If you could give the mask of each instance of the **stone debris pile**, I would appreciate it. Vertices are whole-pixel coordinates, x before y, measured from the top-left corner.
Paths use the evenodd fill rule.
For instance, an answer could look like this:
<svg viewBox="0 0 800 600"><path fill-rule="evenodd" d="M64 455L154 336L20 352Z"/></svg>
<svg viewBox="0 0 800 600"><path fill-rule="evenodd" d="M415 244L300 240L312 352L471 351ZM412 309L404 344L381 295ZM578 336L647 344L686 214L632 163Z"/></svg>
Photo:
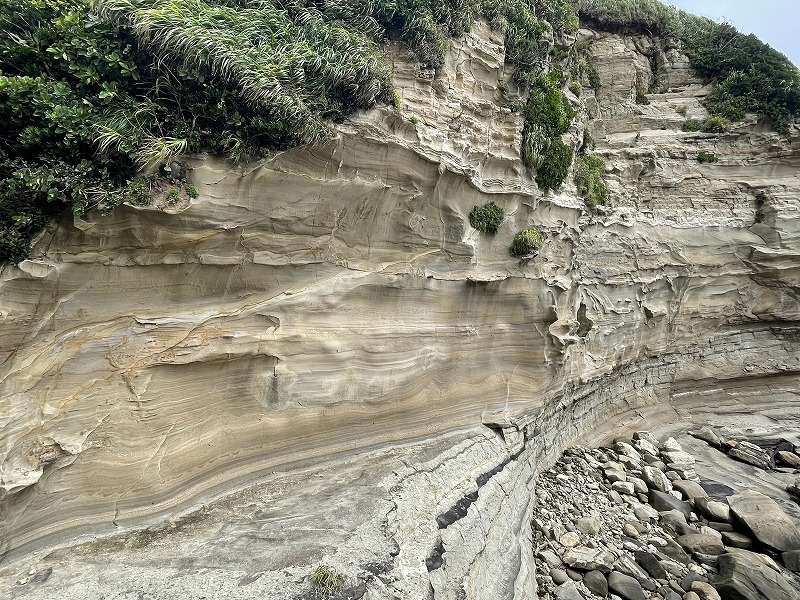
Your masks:
<svg viewBox="0 0 800 600"><path fill-rule="evenodd" d="M636 432L631 440L616 439L612 448L591 449L579 447L568 449L554 467L539 477L532 528L540 599L579 600L600 597L627 600L718 600L735 599L800 600L800 529L773 499L755 491L736 493L722 485L702 485L695 468L695 459L672 437L660 443L647 432ZM726 496L718 490L728 489ZM800 490L800 479L794 485Z"/></svg>

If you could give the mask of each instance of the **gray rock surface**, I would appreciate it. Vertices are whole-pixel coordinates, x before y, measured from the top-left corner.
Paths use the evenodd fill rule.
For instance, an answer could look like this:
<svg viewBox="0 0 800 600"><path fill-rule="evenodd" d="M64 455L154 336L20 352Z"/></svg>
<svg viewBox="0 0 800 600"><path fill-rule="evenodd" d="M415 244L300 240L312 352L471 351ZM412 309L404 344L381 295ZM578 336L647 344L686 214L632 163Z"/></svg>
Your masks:
<svg viewBox="0 0 800 600"><path fill-rule="evenodd" d="M786 514L774 500L757 491L748 490L729 497L728 502L734 515L743 522L760 542L777 550L781 551L800 550L800 533L794 521L790 518Z"/></svg>
<svg viewBox="0 0 800 600"><path fill-rule="evenodd" d="M599 571L588 571L584 577L583 581L585 586L594 594L601 597L606 597L608 594L608 583L605 575Z"/></svg>
<svg viewBox="0 0 800 600"><path fill-rule="evenodd" d="M798 600L798 589L795 584L789 581L779 572L773 569L760 555L744 550L737 550L720 556L718 560L719 574L714 579L713 584L723 598L754 600L762 599L771 600Z"/></svg>
<svg viewBox="0 0 800 600"><path fill-rule="evenodd" d="M608 582L609 590L615 593L624 600L646 600L645 592L639 582L634 578L616 571L612 571L608 576Z"/></svg>

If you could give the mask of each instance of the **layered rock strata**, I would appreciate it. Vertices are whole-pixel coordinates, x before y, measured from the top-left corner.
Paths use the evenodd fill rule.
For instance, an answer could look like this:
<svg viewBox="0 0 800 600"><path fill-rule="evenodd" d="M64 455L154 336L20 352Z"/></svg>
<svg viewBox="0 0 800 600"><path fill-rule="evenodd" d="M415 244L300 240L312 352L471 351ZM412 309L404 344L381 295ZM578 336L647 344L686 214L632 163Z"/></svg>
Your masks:
<svg viewBox="0 0 800 600"><path fill-rule="evenodd" d="M754 118L721 135L681 133L682 106L689 117L703 116L700 101L709 89L663 41L581 31L595 56L603 87L572 98L582 113L568 137L577 141L588 126L606 163L612 206L589 212L569 181L559 193L541 194L519 160L521 116L503 106L500 82L510 82L501 36L482 26L452 45L441 73L421 71L392 49L402 110L381 108L352 118L328 144L284 152L256 165L234 168L208 157L196 157L190 177L201 196L176 210L122 206L107 218L94 213L54 225L39 238L31 260L2 268L0 394L3 582L19 596L47 598L64 589L77 598L128 588L160 597L181 597L206 585L234 597L296 597L309 589L306 577L318 563L332 564L347 575L353 598L532 598L536 589L529 524L535 476L572 441L610 423L622 427L648 414L655 422L707 408L712 399L723 413L754 412L749 386L759 387L763 411L784 412L798 401L790 392L800 370L798 224L800 217L800 131L781 137ZM649 52L666 56L663 89L646 107L634 104L635 89ZM546 233L546 244L534 259L516 260L507 251L515 232L534 223ZM491 199L508 215L496 236L481 235L469 226L468 213ZM114 534L118 536L50 556L38 550ZM714 151L720 160L712 165L696 162L699 150ZM117 552L126 569L108 569L105 552Z"/></svg>

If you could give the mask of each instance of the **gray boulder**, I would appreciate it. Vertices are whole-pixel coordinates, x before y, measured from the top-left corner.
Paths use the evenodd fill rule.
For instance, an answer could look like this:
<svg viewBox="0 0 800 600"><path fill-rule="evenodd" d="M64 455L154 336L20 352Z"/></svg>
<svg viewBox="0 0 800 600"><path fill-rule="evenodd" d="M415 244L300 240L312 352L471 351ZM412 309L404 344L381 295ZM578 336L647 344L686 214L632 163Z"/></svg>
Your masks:
<svg viewBox="0 0 800 600"><path fill-rule="evenodd" d="M764 494L750 490L729 497L728 502L734 515L748 527L758 541L779 551L800 550L800 533L792 520L780 507L776 502Z"/></svg>
<svg viewBox="0 0 800 600"><path fill-rule="evenodd" d="M703 497L704 498L708 496L708 495L701 485L693 481L682 480L672 481L673 488L681 492L685 500Z"/></svg>
<svg viewBox="0 0 800 600"><path fill-rule="evenodd" d="M666 571L656 556L649 552L638 550L634 552L634 557L637 563L655 579L667 579Z"/></svg>
<svg viewBox="0 0 800 600"><path fill-rule="evenodd" d="M678 510L688 519L692 511L690 506L685 502L680 500L669 494L657 490L651 489L649 493L649 502L656 510L660 511Z"/></svg>
<svg viewBox="0 0 800 600"><path fill-rule="evenodd" d="M735 532L722 532L721 534L723 543L727 546L734 548L746 549L752 547L753 541L747 536L743 534Z"/></svg>
<svg viewBox="0 0 800 600"><path fill-rule="evenodd" d="M775 455L777 460L781 463L785 465L796 469L800 468L800 456L799 456L793 452L785 451L778 451Z"/></svg>
<svg viewBox="0 0 800 600"><path fill-rule="evenodd" d="M646 600L646 596L642 587L638 581L634 578L613 570L608 577L608 585L609 589L625 600Z"/></svg>
<svg viewBox="0 0 800 600"><path fill-rule="evenodd" d="M731 517L729 505L723 502L704 497L697 497L695 500L695 507L698 512L710 520L718 522L731 522Z"/></svg>
<svg viewBox="0 0 800 600"><path fill-rule="evenodd" d="M761 555L745 550L736 549L718 557L718 564L719 574L711 581L722 598L733 600L798 600L800 594L795 586L785 578L782 574L771 567Z"/></svg>
<svg viewBox="0 0 800 600"><path fill-rule="evenodd" d="M688 524L685 516L682 512L675 510L671 510L660 513L659 523L661 527L677 536L693 533L697 533L697 530Z"/></svg>
<svg viewBox="0 0 800 600"><path fill-rule="evenodd" d="M680 536L676 540L684 550L693 554L718 555L725 552L725 547L720 538L715 536L701 533L693 533Z"/></svg>
<svg viewBox="0 0 800 600"><path fill-rule="evenodd" d="M652 466L644 466L642 469L642 473L641 477L648 486L649 487L665 493L672 490L672 484L661 470Z"/></svg>
<svg viewBox="0 0 800 600"><path fill-rule="evenodd" d="M765 451L754 444L742 440L729 450L728 454L733 457L741 461L765 470L769 470L772 467L770 455Z"/></svg>
<svg viewBox="0 0 800 600"><path fill-rule="evenodd" d="M784 552L781 557L785 566L787 569L795 572L800 573L800 550L794 550L792 551Z"/></svg>
<svg viewBox="0 0 800 600"><path fill-rule="evenodd" d="M584 576L583 581L584 585L594 594L601 597L606 597L608 594L608 583L605 576L599 571L588 571Z"/></svg>
<svg viewBox="0 0 800 600"><path fill-rule="evenodd" d="M562 557L563 562L574 568L584 570L598 570L602 572L610 572L614 564L614 555L605 550L589 548L584 546L580 546L566 550Z"/></svg>
<svg viewBox="0 0 800 600"><path fill-rule="evenodd" d="M583 597L576 587L574 582L570 580L558 586L555 591L555 598L558 600L583 600Z"/></svg>

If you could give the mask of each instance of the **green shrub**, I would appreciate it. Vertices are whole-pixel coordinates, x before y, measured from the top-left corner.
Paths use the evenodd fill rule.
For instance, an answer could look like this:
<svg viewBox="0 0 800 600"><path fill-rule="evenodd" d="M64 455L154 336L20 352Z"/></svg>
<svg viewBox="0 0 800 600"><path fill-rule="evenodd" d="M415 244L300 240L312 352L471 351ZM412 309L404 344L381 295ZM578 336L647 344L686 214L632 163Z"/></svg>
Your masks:
<svg viewBox="0 0 800 600"><path fill-rule="evenodd" d="M196 199L199 195L197 190L195 186L192 184L186 184L186 185L185 189L188 197L192 199Z"/></svg>
<svg viewBox="0 0 800 600"><path fill-rule="evenodd" d="M595 154L587 154L578 158L576 166L575 178L578 194L584 198L586 202L590 207L594 207L598 205L605 205L608 199L608 189L606 184L603 179L605 164L601 157Z"/></svg>
<svg viewBox="0 0 800 600"><path fill-rule="evenodd" d="M684 105L680 106L679 106L675 109L677 113L681 116L685 117L687 113L688 108Z"/></svg>
<svg viewBox="0 0 800 600"><path fill-rule="evenodd" d="M718 160L715 154L705 151L699 151L697 158L698 163L714 163L718 161Z"/></svg>
<svg viewBox="0 0 800 600"><path fill-rule="evenodd" d="M511 254L516 257L523 257L532 254L540 249L544 242L544 235L538 227L533 226L522 230L515 235L510 250Z"/></svg>
<svg viewBox="0 0 800 600"><path fill-rule="evenodd" d="M550 189L555 190L559 188L567 178L572 163L573 155L573 148L563 143L560 137L551 140L550 146L536 173L535 181L540 188L545 191Z"/></svg>
<svg viewBox="0 0 800 600"><path fill-rule="evenodd" d="M688 119L683 123L682 130L685 132L697 132L702 130L704 125L702 121L697 120L693 119Z"/></svg>
<svg viewBox="0 0 800 600"><path fill-rule="evenodd" d="M722 133L727 130L729 123L724 117L717 115L712 115L703 120L702 131L710 133Z"/></svg>
<svg viewBox="0 0 800 600"><path fill-rule="evenodd" d="M126 187L122 190L123 201L138 206L145 206L150 204L151 200L151 186L153 181L150 177L137 176L128 183Z"/></svg>
<svg viewBox="0 0 800 600"><path fill-rule="evenodd" d="M649 99L645 93L644 90L639 87L636 88L635 100L636 104L643 105L649 105L650 103Z"/></svg>
<svg viewBox="0 0 800 600"><path fill-rule="evenodd" d="M178 203L180 199L180 190L176 188L171 188L166 195L166 201L168 205L174 205Z"/></svg>
<svg viewBox="0 0 800 600"><path fill-rule="evenodd" d="M474 206L469 215L469 221L472 227L481 232L492 234L496 233L505 216L504 210L493 202L489 202L483 206Z"/></svg>
<svg viewBox="0 0 800 600"><path fill-rule="evenodd" d="M589 151L595 149L596 145L595 141L592 136L588 129L589 128L584 128L581 144L577 153L581 156L585 155Z"/></svg>
<svg viewBox="0 0 800 600"><path fill-rule="evenodd" d="M522 160L527 166L536 169L536 183L542 190L557 189L566 179L572 162L573 152L572 148L564 144L560 136L569 129L575 115L575 111L560 89L556 72L538 76L532 84L528 101L524 110L525 122L523 131Z"/></svg>
<svg viewBox="0 0 800 600"><path fill-rule="evenodd" d="M571 81L568 86L568 89L576 96L580 97L582 93L582 85L577 81Z"/></svg>
<svg viewBox="0 0 800 600"><path fill-rule="evenodd" d="M310 578L312 589L318 594L324 597L331 596L341 591L346 582L345 576L329 565L323 564L316 568Z"/></svg>

